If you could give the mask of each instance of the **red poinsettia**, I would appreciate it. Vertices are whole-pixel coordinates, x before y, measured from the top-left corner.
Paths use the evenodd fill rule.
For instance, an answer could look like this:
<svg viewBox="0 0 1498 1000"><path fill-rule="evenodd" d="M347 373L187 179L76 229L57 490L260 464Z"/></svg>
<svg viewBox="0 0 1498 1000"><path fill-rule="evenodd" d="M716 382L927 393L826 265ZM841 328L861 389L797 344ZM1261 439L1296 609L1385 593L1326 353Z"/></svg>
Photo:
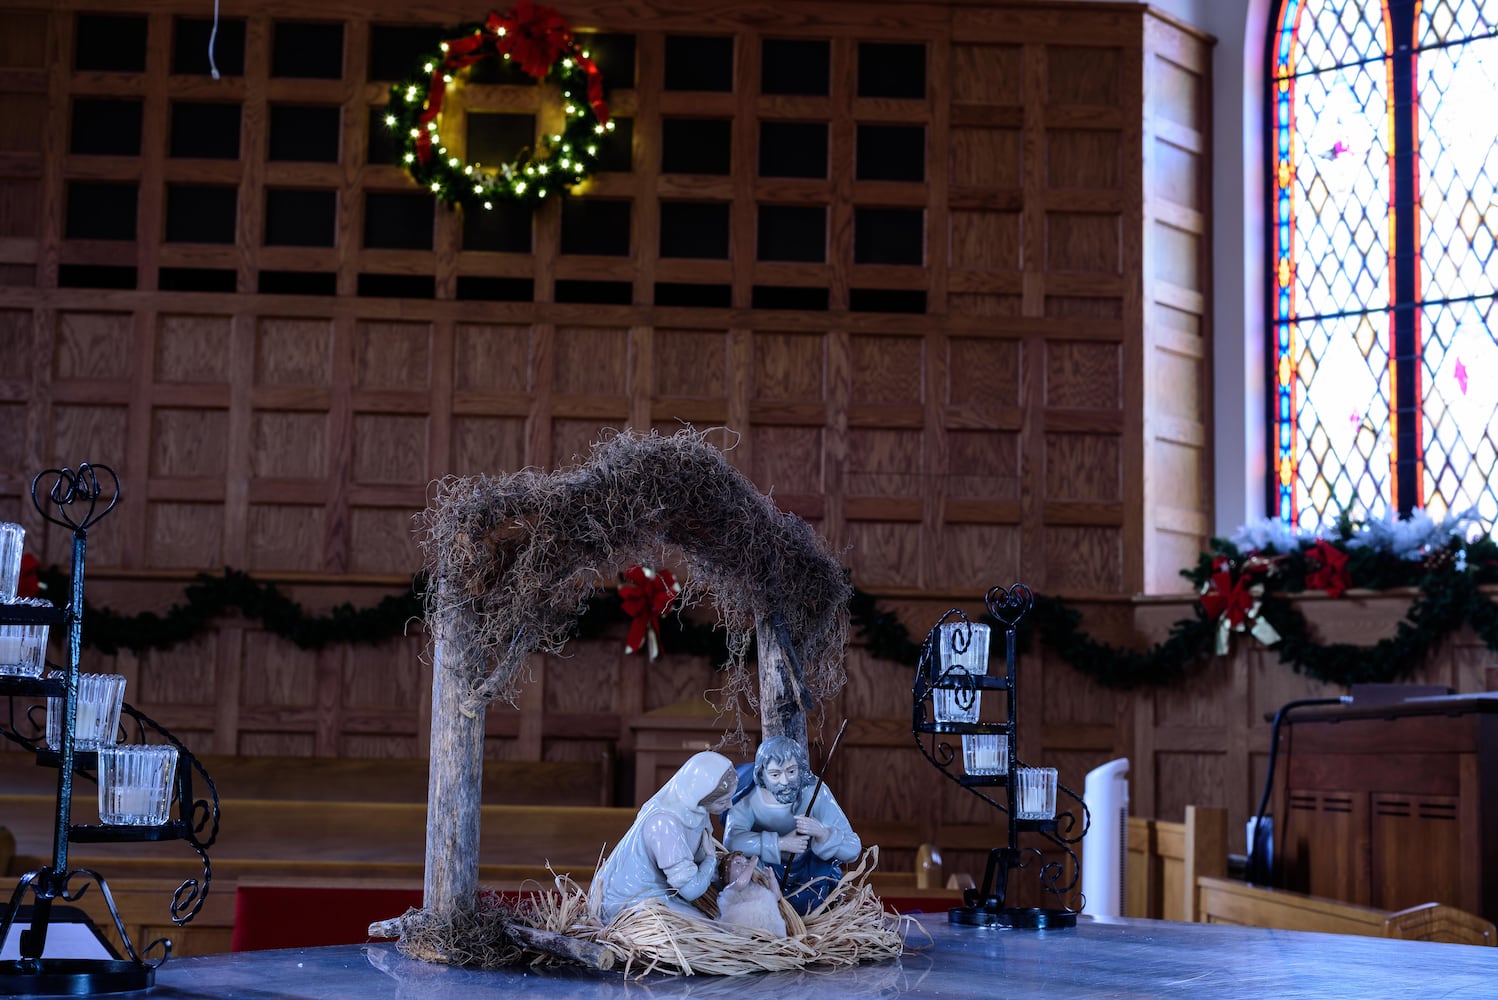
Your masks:
<svg viewBox="0 0 1498 1000"><path fill-rule="evenodd" d="M16 593L19 598L34 598L40 594L41 586L39 572L39 561L35 556L29 553L23 553L21 560Z"/></svg>
<svg viewBox="0 0 1498 1000"><path fill-rule="evenodd" d="M619 585L618 592L624 611L633 619L625 643L625 653L634 653L646 646L649 659L654 660L659 652L659 620L682 589L669 571L634 565L624 572L624 582Z"/></svg>
<svg viewBox="0 0 1498 1000"><path fill-rule="evenodd" d="M1349 555L1324 539L1319 539L1306 552L1308 567L1305 582L1307 588L1321 589L1334 598L1340 597L1351 586L1351 577L1346 568Z"/></svg>

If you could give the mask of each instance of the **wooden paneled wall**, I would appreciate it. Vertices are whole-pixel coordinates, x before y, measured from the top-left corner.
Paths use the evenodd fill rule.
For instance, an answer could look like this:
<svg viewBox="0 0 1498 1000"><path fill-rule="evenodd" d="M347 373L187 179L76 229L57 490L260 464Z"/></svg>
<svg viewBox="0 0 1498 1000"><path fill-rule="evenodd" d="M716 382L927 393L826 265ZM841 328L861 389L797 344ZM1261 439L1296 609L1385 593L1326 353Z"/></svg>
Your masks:
<svg viewBox="0 0 1498 1000"><path fill-rule="evenodd" d="M106 9L77 0L0 0L0 424L0 518L22 520L45 561L65 561L67 539L32 513L25 492L36 469L88 460L115 466L126 500L90 539L90 600L122 610L165 609L195 572L233 566L282 583L311 609L373 602L420 565L411 523L435 478L566 464L609 428L711 427L733 463L845 551L854 578L922 631L946 608L1013 579L1084 603L1099 634L1130 639L1129 594L1178 590L1211 525L1207 300L1209 40L1136 4L810 2L779 8L736 2L570 3L561 12L598 42L624 146L613 165L573 198L552 201L498 233L436 203L378 155L390 44L483 15L448 0L418 8L391 0L223 0L222 80L206 73L207 7L187 0L138 0ZM125 672L132 701L203 748L224 753L407 756L425 752L429 688L419 635L380 647L303 652L235 620L167 653L92 658L86 668ZM648 666L602 640L543 663L518 710L492 713L493 754L535 759L629 752L629 720L712 687L709 666L670 658ZM842 775L867 816L980 822L980 812L910 794L930 785L909 745L908 667L874 660L854 646L847 689L826 716L858 719ZM1120 703L1035 657L1026 754L1054 756L1074 779L1124 745ZM444 134L460 154L480 114L532 115L543 129L556 106L547 88L495 82L461 87ZM675 244L693 213L722 223L716 250ZM726 85L679 84L726 51ZM226 121L232 155L203 155L199 139ZM801 172L765 166L772 144ZM227 235L208 225L227 206Z"/></svg>

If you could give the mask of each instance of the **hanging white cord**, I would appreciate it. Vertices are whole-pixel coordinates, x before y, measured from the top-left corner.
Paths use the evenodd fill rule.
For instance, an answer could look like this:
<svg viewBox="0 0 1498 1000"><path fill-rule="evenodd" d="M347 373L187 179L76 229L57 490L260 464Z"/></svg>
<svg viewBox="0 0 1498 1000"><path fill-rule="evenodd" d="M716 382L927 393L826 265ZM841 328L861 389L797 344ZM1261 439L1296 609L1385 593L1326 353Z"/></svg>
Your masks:
<svg viewBox="0 0 1498 1000"><path fill-rule="evenodd" d="M214 19L208 42L208 58L210 65L211 77L216 80L220 78L220 73L216 65L214 54L214 49L219 19L219 0L214 0Z"/></svg>

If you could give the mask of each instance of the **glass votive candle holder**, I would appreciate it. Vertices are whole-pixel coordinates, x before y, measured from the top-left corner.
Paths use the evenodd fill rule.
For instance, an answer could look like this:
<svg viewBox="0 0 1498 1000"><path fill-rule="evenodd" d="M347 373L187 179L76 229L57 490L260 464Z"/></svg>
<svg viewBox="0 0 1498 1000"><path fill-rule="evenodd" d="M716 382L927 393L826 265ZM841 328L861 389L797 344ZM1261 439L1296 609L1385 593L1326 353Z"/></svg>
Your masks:
<svg viewBox="0 0 1498 1000"><path fill-rule="evenodd" d="M1023 820L1049 820L1055 817L1058 772L1054 767L1023 767L1015 769L1016 818Z"/></svg>
<svg viewBox="0 0 1498 1000"><path fill-rule="evenodd" d="M972 776L984 776L1003 775L1007 770L1008 735L1004 734L971 734L962 736L965 772Z"/></svg>
<svg viewBox="0 0 1498 1000"><path fill-rule="evenodd" d="M990 630L988 625L965 621L943 622L938 626L939 642L939 662L943 676L949 680L958 674L981 676L987 674ZM973 723L978 721L981 703L980 692L976 689L959 690L938 688L934 692L933 708L937 722Z"/></svg>
<svg viewBox="0 0 1498 1000"><path fill-rule="evenodd" d="M74 732L74 750L95 750L115 743L126 680L122 674L80 674ZM53 749L62 749L63 699L52 697L48 699L47 724L47 744Z"/></svg>
<svg viewBox="0 0 1498 1000"><path fill-rule="evenodd" d="M158 826L167 822L172 800L177 760L177 747L168 745L117 745L100 749L98 756L98 787L100 820L104 825Z"/></svg>
<svg viewBox="0 0 1498 1000"><path fill-rule="evenodd" d="M0 604L12 603L16 601L25 531L21 524L10 522L0 522Z"/></svg>
<svg viewBox="0 0 1498 1000"><path fill-rule="evenodd" d="M0 676L40 676L45 668L45 659L49 628L47 624L0 624ZM32 598L13 602L11 606L20 605L36 607L50 607L50 601Z"/></svg>

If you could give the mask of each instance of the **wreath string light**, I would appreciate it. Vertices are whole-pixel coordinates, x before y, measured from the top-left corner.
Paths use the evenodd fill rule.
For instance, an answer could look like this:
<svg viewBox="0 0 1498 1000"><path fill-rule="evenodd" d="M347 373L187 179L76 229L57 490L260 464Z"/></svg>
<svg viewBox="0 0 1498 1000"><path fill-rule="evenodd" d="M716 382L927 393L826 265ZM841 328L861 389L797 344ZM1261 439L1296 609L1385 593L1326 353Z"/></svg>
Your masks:
<svg viewBox="0 0 1498 1000"><path fill-rule="evenodd" d="M599 165L602 145L615 128L604 99L602 73L557 10L521 0L508 13L491 13L483 23L460 30L439 45L439 53L425 59L414 81L397 83L391 89L385 124L403 139L402 163L410 176L444 202L491 210L498 200L538 203L554 193L583 182ZM562 131L544 136L537 147L524 149L512 160L492 170L452 155L440 137L439 119L448 91L459 72L490 57L510 61L538 82L550 80L559 85L564 103L565 124Z"/></svg>

